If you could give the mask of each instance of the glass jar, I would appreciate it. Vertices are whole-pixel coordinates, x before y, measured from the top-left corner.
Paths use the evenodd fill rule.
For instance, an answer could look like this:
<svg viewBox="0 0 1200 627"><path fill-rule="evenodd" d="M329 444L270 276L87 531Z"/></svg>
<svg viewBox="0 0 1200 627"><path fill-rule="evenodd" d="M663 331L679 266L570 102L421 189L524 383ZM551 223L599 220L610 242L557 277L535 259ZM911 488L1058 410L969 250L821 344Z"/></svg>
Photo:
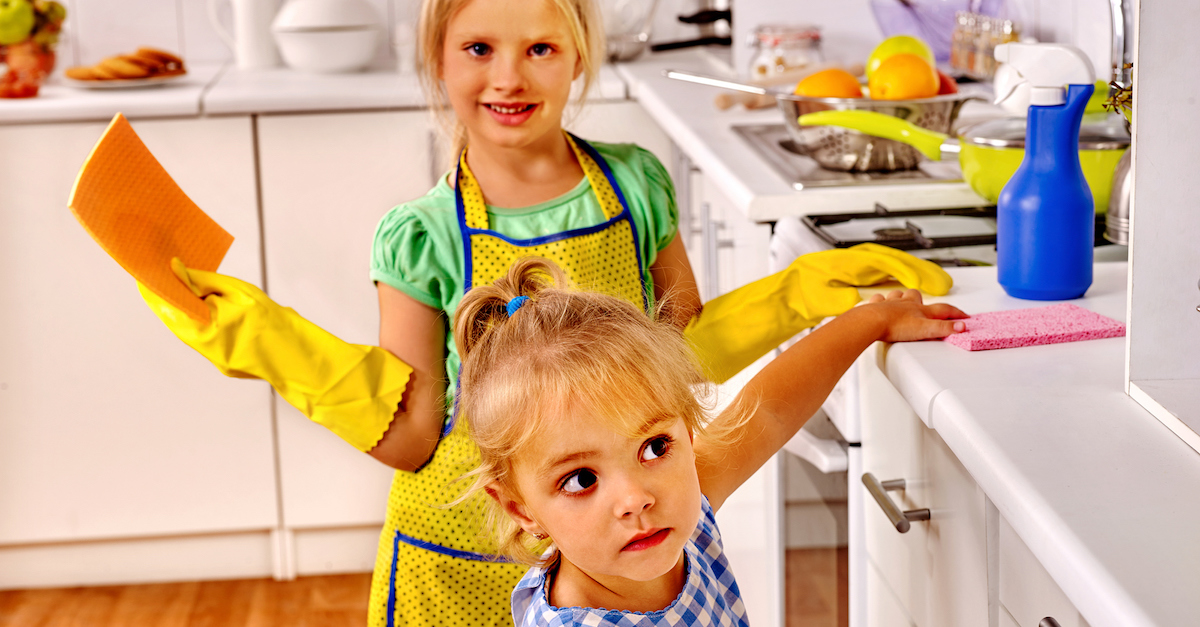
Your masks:
<svg viewBox="0 0 1200 627"><path fill-rule="evenodd" d="M818 27L807 25L769 24L757 27L751 35L751 46L756 49L749 68L751 79L765 79L822 62L820 31Z"/></svg>

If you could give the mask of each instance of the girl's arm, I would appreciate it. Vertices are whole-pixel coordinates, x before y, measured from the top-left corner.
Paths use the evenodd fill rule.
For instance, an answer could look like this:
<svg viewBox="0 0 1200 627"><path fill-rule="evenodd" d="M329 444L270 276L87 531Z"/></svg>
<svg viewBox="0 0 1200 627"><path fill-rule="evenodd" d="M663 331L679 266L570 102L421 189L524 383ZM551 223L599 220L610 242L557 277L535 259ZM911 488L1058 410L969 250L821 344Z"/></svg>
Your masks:
<svg viewBox="0 0 1200 627"><path fill-rule="evenodd" d="M369 451L370 455L387 465L398 469L411 471L421 467L434 453L443 424L444 412L443 398L446 388L444 372L445 328L440 311L419 302L400 291L382 283L378 283L380 310L380 346L414 368L407 390L390 426L376 446Z"/></svg>
<svg viewBox="0 0 1200 627"><path fill-rule="evenodd" d="M773 360L747 384L734 402L713 421L718 427L721 420L735 420L737 409L743 402L757 405L751 417L720 443L696 439L697 467L702 491L708 498L714 510L789 440L818 409L840 378L860 354L875 341L910 341L945 337L963 328L951 319L966 317L960 310L947 304L923 305L918 290L894 291L886 297L875 295L863 305L852 309L819 328Z"/></svg>
<svg viewBox="0 0 1200 627"><path fill-rule="evenodd" d="M702 302L692 269L680 236L677 232L671 242L659 252L655 262L649 267L654 286L655 301L661 303L667 299L663 315L675 327L683 329L694 316L699 313L702 307Z"/></svg>

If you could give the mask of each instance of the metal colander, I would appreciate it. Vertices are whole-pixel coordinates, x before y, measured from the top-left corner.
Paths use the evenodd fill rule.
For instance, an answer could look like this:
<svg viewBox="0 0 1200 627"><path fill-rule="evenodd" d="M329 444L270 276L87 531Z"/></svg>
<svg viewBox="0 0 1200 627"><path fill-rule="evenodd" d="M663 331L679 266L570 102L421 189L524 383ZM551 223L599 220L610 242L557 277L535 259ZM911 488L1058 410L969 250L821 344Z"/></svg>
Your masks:
<svg viewBox="0 0 1200 627"><path fill-rule="evenodd" d="M851 172L890 172L915 168L923 158L920 152L912 147L897 141L869 136L853 130L832 126L801 126L798 122L799 115L828 110L858 110L871 111L903 119L923 128L949 134L964 103L979 96L953 94L922 99L892 101L864 99L816 98L783 93L774 93L779 107L783 112L788 132L797 150L815 160L823 167L833 170Z"/></svg>
<svg viewBox="0 0 1200 627"><path fill-rule="evenodd" d="M795 95L791 92L678 70L665 70L664 75L671 79L774 97L779 108L783 112L787 129L797 151L810 157L827 169L850 172L889 172L916 168L922 158L920 151L900 142L866 135L854 130L831 126L801 126L798 122L799 115L828 110L858 110L871 111L900 118L923 128L949 134L964 103L981 97L960 93L921 99L888 101L865 98L818 98Z"/></svg>

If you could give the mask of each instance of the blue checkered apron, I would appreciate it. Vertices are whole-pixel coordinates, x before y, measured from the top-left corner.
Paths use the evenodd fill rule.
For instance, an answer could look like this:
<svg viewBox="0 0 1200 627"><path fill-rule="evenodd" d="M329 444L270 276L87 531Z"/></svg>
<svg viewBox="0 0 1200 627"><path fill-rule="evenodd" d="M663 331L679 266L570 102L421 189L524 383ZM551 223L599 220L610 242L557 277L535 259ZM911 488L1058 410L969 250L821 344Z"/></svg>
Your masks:
<svg viewBox="0 0 1200 627"><path fill-rule="evenodd" d="M521 580L512 594L513 622L519 627L668 627L702 625L716 627L749 627L746 612L733 574L728 565L714 515L707 499L702 498L702 515L693 534L685 547L687 575L683 590L669 606L659 611L642 613L579 607L557 608L548 603L545 587L547 572L540 568L531 569Z"/></svg>

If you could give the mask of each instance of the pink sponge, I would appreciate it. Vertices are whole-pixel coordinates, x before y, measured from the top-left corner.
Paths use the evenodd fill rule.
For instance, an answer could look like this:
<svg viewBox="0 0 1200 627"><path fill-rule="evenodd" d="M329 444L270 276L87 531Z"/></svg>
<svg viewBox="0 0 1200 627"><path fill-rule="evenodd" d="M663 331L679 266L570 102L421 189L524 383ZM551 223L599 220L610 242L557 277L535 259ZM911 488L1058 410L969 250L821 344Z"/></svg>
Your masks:
<svg viewBox="0 0 1200 627"><path fill-rule="evenodd" d="M1064 303L1037 308L1003 311L980 314L965 320L966 331L945 338L946 342L970 351L1017 347L1116 337L1125 335L1125 325L1118 321L1071 304Z"/></svg>

